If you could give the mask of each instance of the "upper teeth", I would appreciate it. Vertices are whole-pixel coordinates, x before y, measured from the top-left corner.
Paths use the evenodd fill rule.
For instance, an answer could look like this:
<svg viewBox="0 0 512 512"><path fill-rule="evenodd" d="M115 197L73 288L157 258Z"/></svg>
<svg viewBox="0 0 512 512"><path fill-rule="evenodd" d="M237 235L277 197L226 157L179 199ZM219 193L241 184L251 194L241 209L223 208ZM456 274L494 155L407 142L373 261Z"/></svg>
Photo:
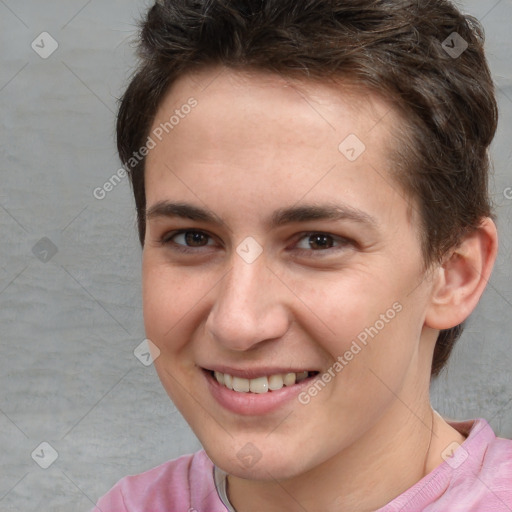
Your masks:
<svg viewBox="0 0 512 512"><path fill-rule="evenodd" d="M284 386L290 386L303 380L308 377L308 372L279 374L264 376L252 379L248 379L225 374L215 371L214 375L217 381L229 389L239 392L266 393L270 390L275 391L280 389Z"/></svg>

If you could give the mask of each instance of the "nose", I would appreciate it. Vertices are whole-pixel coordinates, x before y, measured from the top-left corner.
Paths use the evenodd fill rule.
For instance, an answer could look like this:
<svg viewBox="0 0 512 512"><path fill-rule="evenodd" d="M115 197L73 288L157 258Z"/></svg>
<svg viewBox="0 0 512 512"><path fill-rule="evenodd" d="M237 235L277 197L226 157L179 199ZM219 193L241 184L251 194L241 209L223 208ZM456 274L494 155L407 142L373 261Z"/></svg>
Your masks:
<svg viewBox="0 0 512 512"><path fill-rule="evenodd" d="M218 291L206 322L206 329L215 341L225 348L236 351L246 351L259 346L262 342L282 337L288 330L290 321L289 314L286 304L286 294L290 293L273 271L268 268L265 258L261 255L255 262L247 263L238 254L234 254L231 269L222 279L217 289Z"/></svg>

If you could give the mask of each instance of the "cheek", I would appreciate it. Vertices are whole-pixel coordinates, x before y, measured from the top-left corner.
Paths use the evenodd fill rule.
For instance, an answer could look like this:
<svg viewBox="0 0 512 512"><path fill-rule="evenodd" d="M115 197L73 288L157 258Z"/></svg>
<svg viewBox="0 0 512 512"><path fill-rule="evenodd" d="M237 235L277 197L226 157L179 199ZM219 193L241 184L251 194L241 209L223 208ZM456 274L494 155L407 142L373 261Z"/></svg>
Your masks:
<svg viewBox="0 0 512 512"><path fill-rule="evenodd" d="M338 279L333 280L331 275L313 283L309 280L297 281L297 295L303 298L305 303L310 305L310 310L302 316L302 328L321 345L336 366L331 366L332 373L337 376L343 374L341 378L336 377L335 381L346 386L345 392L358 394L361 384L372 382L376 379L369 369L373 370L379 375L384 375L391 381L405 370L409 363L420 333L417 327L421 324L421 305L411 297L407 297L411 287L402 285L406 280L399 279L396 269L380 270L376 272L377 265L370 268L347 269L339 274Z"/></svg>
<svg viewBox="0 0 512 512"><path fill-rule="evenodd" d="M374 409L378 403L382 405L389 402L401 390L410 369L421 363L417 359L421 330L421 310L417 305L406 300L406 296L391 293L380 303L380 307L373 309L374 313L366 316L364 320L358 319L358 325L351 323L349 328L350 333L338 343L337 354L342 358L337 358L336 377L336 394L339 390L339 407L358 407L367 411Z"/></svg>
<svg viewBox="0 0 512 512"><path fill-rule="evenodd" d="M365 267L343 269L339 273L318 275L313 279L309 278L295 279L291 288L295 291L297 298L306 305L308 309L300 308L305 311L301 316L304 329L309 331L314 339L323 340L323 344L334 357L343 353L354 339L368 327L372 326L379 318L380 314L385 313L393 304L393 292L389 282L383 282L382 278Z"/></svg>
<svg viewBox="0 0 512 512"><path fill-rule="evenodd" d="M201 283L201 279L195 278L171 268L154 264L149 257L143 261L142 286L144 323L147 337L157 345L163 353L178 350L186 343L187 339L184 329L193 324L193 318L201 306L200 300L205 294L205 287Z"/></svg>

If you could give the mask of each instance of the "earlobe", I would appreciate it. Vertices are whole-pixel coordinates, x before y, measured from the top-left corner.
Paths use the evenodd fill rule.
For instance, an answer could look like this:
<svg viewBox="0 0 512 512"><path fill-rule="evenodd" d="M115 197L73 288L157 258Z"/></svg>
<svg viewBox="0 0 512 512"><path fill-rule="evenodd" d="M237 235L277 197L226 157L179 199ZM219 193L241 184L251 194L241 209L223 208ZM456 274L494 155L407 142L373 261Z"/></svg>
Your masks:
<svg viewBox="0 0 512 512"><path fill-rule="evenodd" d="M492 219L485 217L477 229L470 234L455 248L448 253L442 265L435 270L430 303L425 320L425 325L434 329L448 329L461 323L469 316L476 306L489 280L496 257L498 244L496 227Z"/></svg>

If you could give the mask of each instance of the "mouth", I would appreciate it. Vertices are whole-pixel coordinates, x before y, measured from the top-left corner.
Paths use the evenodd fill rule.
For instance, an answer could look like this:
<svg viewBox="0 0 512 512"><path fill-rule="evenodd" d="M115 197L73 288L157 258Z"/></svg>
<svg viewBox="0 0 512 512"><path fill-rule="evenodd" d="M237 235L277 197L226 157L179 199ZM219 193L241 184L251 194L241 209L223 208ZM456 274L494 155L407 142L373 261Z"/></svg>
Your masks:
<svg viewBox="0 0 512 512"><path fill-rule="evenodd" d="M296 397L308 387L314 385L314 381L318 379L320 372L315 370L309 371L299 367L294 368L286 367L265 367L246 369L239 369L220 365L213 368L201 368L210 394L222 408L238 415L250 417L263 416L280 412L297 406Z"/></svg>
<svg viewBox="0 0 512 512"><path fill-rule="evenodd" d="M320 372L316 371L306 371L294 372L274 373L266 375L257 376L253 378L247 378L217 371L206 369L202 370L207 373L209 377L214 379L220 386L232 391L239 393L260 394L270 393L278 391L285 387L291 387L304 381L314 378Z"/></svg>

